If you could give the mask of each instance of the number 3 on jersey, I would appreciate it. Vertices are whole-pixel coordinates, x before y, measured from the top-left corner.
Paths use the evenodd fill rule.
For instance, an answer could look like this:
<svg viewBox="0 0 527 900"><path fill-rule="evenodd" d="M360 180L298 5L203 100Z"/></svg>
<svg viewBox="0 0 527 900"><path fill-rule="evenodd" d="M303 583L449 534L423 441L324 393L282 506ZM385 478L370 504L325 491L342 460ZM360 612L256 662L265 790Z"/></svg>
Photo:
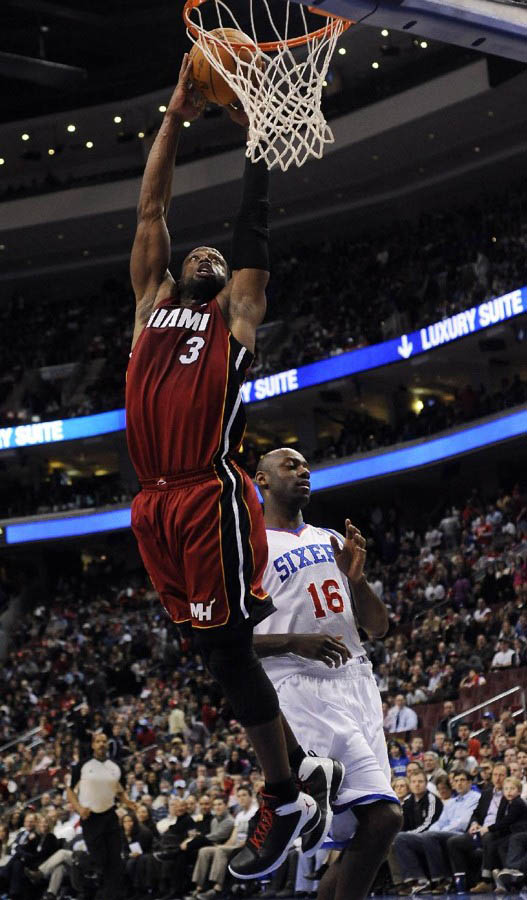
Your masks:
<svg viewBox="0 0 527 900"><path fill-rule="evenodd" d="M344 610L344 601L339 589L340 589L339 583L332 579L327 579L321 586L321 591L326 605L329 611L335 613L342 613ZM326 617L327 614L323 607L323 604L318 591L314 583L312 583L306 588L313 602L315 619Z"/></svg>
<svg viewBox="0 0 527 900"><path fill-rule="evenodd" d="M205 339L195 336L185 342L191 348L187 354L183 354L179 356L179 361L183 364L193 364L198 358L199 354L205 343Z"/></svg>

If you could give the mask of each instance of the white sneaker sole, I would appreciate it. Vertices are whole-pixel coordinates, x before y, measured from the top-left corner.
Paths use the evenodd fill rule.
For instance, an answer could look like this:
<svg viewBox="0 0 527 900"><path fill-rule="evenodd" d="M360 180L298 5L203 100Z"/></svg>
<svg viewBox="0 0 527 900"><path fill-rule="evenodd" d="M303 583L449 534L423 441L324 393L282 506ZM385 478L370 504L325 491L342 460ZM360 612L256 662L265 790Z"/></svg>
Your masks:
<svg viewBox="0 0 527 900"><path fill-rule="evenodd" d="M326 796L326 805L327 813L325 827L318 841L309 850L303 850L303 855L307 858L313 857L327 838L333 821L333 812L331 808L331 799L336 799L345 775L345 769L342 763L338 761L328 760L321 760L317 763L322 766L326 774L327 791ZM331 766L331 772L327 771Z"/></svg>

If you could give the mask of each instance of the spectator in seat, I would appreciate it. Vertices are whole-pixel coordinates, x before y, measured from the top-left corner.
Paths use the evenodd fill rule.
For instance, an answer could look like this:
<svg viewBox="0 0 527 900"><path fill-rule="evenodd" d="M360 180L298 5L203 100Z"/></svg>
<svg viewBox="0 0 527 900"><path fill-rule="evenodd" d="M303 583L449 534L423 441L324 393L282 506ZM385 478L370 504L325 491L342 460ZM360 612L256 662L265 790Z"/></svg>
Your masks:
<svg viewBox="0 0 527 900"><path fill-rule="evenodd" d="M485 893L488 889L489 882L488 873L493 874L499 863L506 862L511 835L515 832L523 832L527 830L527 804L520 798L521 783L518 779L509 777L503 783L504 804L495 823L481 830L483 850L482 880L472 889L471 893Z"/></svg>
<svg viewBox="0 0 527 900"><path fill-rule="evenodd" d="M25 867L32 867L37 859L37 848L40 841L40 837L37 831L37 818L34 812L25 814L23 825L9 848L10 852L8 860L0 869L0 888L5 888L11 900L21 900L29 883L25 871Z"/></svg>
<svg viewBox="0 0 527 900"><path fill-rule="evenodd" d="M436 891L442 893L450 877L443 850L452 834L465 832L472 814L478 803L479 793L472 791L472 779L468 773L460 772L454 776L456 796L445 803L443 810L433 829L423 833L413 834L403 832L398 834L394 841L394 848L403 878L413 893Z"/></svg>
<svg viewBox="0 0 527 900"><path fill-rule="evenodd" d="M406 751L398 741L394 740L389 742L388 747L388 756L389 762L392 772L392 776L405 776L409 762Z"/></svg>
<svg viewBox="0 0 527 900"><path fill-rule="evenodd" d="M410 731L416 729L418 724L418 719L416 713L410 707L406 706L404 694L397 694L394 705L389 709L384 721L384 727L388 733L396 733Z"/></svg>
<svg viewBox="0 0 527 900"><path fill-rule="evenodd" d="M463 677L460 682L460 687L477 687L486 684L486 678L474 667L469 670L468 674Z"/></svg>
<svg viewBox="0 0 527 900"><path fill-rule="evenodd" d="M505 846L501 845L498 851L502 857L505 850L505 867L496 874L496 883L498 891L509 892L522 886L527 877L527 804L519 797L518 792L522 783L517 779L507 778L504 784L504 793L510 804L508 814L513 815L513 805L518 810L518 798L524 806L523 812L518 813L518 818L509 823L511 834ZM507 816L505 816L500 824L504 829Z"/></svg>
<svg viewBox="0 0 527 900"><path fill-rule="evenodd" d="M475 782L476 786L482 791L492 786L492 777L493 765L490 760L485 760L480 763Z"/></svg>
<svg viewBox="0 0 527 900"><path fill-rule="evenodd" d="M469 756L468 749L468 745L463 741L456 741L454 745L454 758L455 762L461 762L466 770L469 771L472 776L474 776L478 768L477 760L473 756Z"/></svg>
<svg viewBox="0 0 527 900"><path fill-rule="evenodd" d="M450 699L443 702L443 715L437 726L437 731L445 734L449 738L456 737L452 730L450 723L455 714L455 708L454 704Z"/></svg>
<svg viewBox="0 0 527 900"><path fill-rule="evenodd" d="M498 733L494 739L494 751L491 757L493 762L500 762L504 761L505 755L508 745L507 739L506 735L502 733Z"/></svg>
<svg viewBox="0 0 527 900"><path fill-rule="evenodd" d="M497 649L491 661L491 669L498 669L511 667L514 663L515 652L513 648L511 639L505 637L498 640Z"/></svg>
<svg viewBox="0 0 527 900"><path fill-rule="evenodd" d="M448 774L444 773L437 778L436 785L438 797L440 798L444 806L445 802L453 797L453 793Z"/></svg>
<svg viewBox="0 0 527 900"><path fill-rule="evenodd" d="M476 761L479 760L479 755L481 744L477 738L470 738L470 729L468 724L461 722L458 726L457 736L459 741L461 741L467 744L469 755L475 758Z"/></svg>
<svg viewBox="0 0 527 900"><path fill-rule="evenodd" d="M405 799L410 796L409 779L404 776L399 776L394 778L392 784L395 793L400 803L404 803Z"/></svg>
<svg viewBox="0 0 527 900"><path fill-rule="evenodd" d="M444 771L439 764L439 755L432 750L427 750L423 755L423 768L427 782L428 789L437 794L436 782L437 778L443 775Z"/></svg>
<svg viewBox="0 0 527 900"><path fill-rule="evenodd" d="M497 820L498 816L502 817L506 802L503 796L503 785L508 772L504 764L498 763L492 769L492 786L484 790L471 817L467 833L453 836L447 844L447 850L455 878L460 880L455 884L464 890L466 886L466 879L473 880L474 873L479 871L479 850L482 845L481 840L488 830ZM486 890L490 890L491 878L491 869L487 868L485 855L480 879L477 885L486 884ZM490 848L489 840L486 845Z"/></svg>
<svg viewBox="0 0 527 900"><path fill-rule="evenodd" d="M409 788L410 792L402 802L403 823L400 831L416 834L429 830L440 816L443 806L442 802L428 789L425 772L417 772L409 777ZM392 846L388 856L388 861L393 883L403 882L403 886L398 893L404 895L411 893L411 886L406 885L398 866L397 857Z"/></svg>
<svg viewBox="0 0 527 900"><path fill-rule="evenodd" d="M243 785L237 792L239 810L234 819L234 826L228 839L223 843L201 848L199 851L192 878L198 892L198 900L213 900L221 895L227 872L227 865L231 856L244 845L247 839L250 820L257 810L257 806L254 802L251 792ZM212 883L210 890L202 892L208 878Z"/></svg>

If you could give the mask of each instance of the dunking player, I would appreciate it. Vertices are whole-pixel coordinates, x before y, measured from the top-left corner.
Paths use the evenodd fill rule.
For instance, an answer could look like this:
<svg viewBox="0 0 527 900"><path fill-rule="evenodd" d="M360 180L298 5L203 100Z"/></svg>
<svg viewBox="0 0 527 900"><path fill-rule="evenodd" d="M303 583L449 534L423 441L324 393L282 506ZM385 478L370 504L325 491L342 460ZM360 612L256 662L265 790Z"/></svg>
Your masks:
<svg viewBox="0 0 527 900"><path fill-rule="evenodd" d="M280 713L276 692L253 651L252 627L275 610L261 583L267 559L265 527L252 482L230 459L242 440L245 418L239 389L252 358L256 328L264 317L268 277L268 174L265 165L246 162L241 209L233 232L232 277L220 252L202 245L185 258L178 283L169 272L170 240L166 224L177 146L183 121L197 118L202 108L189 80L191 66L186 54L181 67L179 79L147 161L139 200L137 229L131 257L131 276L137 304L126 389L127 434L129 453L142 487L132 506L132 525L147 572L173 622L191 622L205 664L220 684L253 744L267 781L258 817L246 846L231 860L230 871L240 879L266 874L282 863L288 848L300 834L309 852L315 852L325 833L331 814L325 815L332 782L341 781L341 764L306 757ZM299 791L291 769L307 786L311 795ZM312 797L321 798L322 812ZM232 116L241 122L239 111Z"/></svg>
<svg viewBox="0 0 527 900"><path fill-rule="evenodd" d="M334 809L332 837L346 847L338 863L328 869L320 884L318 900L362 900L366 895L400 825L400 810L390 784L390 770L384 737L381 699L357 630L356 622L370 635L380 637L386 632L388 621L385 607L368 585L363 572L366 553L364 537L347 519L346 536L304 523L302 511L310 499L310 471L305 458L295 450L284 448L267 453L259 462L256 480L264 500L269 556L264 585L272 595L277 612L256 627L253 644L278 692L281 709L304 747L324 756L337 756L347 769Z"/></svg>

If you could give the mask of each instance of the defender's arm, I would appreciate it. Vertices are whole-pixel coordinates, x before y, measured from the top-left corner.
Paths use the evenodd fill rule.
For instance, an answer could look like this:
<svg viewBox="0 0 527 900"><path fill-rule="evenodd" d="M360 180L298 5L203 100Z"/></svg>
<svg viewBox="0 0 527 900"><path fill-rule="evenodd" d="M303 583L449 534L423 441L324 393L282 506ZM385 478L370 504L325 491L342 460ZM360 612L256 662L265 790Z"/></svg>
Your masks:
<svg viewBox="0 0 527 900"><path fill-rule="evenodd" d="M358 623L367 633L369 637L378 638L384 637L388 630L389 625L389 621L387 609L383 602L375 593L367 581L363 574L358 581L353 583L350 580L350 588L352 592Z"/></svg>
<svg viewBox="0 0 527 900"><path fill-rule="evenodd" d="M170 257L170 239L166 223L172 191L172 181L177 149L183 121L197 119L204 103L193 90L189 82L192 63L186 53L181 66L177 84L170 101L161 126L149 154L143 177L137 212L137 228L131 256L130 272L137 305L134 340L150 315L159 287L170 274L168 268Z"/></svg>
<svg viewBox="0 0 527 900"><path fill-rule="evenodd" d="M350 652L339 636L334 636L327 633L285 633L281 634L253 634L253 646L256 654L261 658L292 653L308 659L315 659L323 661L329 667L338 667L352 657Z"/></svg>
<svg viewBox="0 0 527 900"><path fill-rule="evenodd" d="M269 277L268 219L269 207L268 191L269 175L266 165L262 160L255 164L246 158L243 186L242 202L235 226L232 244L232 260L233 274L224 311L229 327L235 338L254 353L256 329L265 316L266 304L265 290Z"/></svg>

